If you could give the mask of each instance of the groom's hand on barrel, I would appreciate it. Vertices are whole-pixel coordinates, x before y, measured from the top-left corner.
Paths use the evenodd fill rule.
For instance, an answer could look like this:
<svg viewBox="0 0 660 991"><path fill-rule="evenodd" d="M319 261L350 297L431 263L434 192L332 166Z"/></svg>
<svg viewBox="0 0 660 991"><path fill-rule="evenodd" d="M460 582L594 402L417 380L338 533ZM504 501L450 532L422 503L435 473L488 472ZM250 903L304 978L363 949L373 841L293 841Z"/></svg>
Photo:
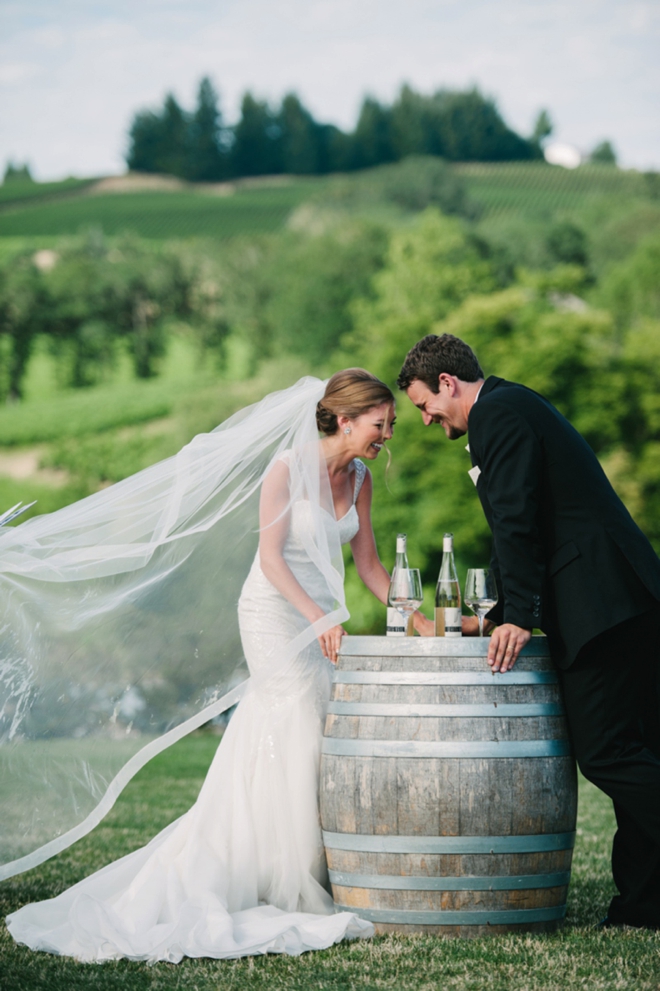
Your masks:
<svg viewBox="0 0 660 991"><path fill-rule="evenodd" d="M495 628L490 639L488 654L488 663L491 667L492 672L505 672L513 667L522 648L529 642L532 634L531 630L522 628L510 623L505 623Z"/></svg>
<svg viewBox="0 0 660 991"><path fill-rule="evenodd" d="M413 626L418 635L425 637L435 636L435 625L434 621L426 617L423 613L416 611L413 615Z"/></svg>

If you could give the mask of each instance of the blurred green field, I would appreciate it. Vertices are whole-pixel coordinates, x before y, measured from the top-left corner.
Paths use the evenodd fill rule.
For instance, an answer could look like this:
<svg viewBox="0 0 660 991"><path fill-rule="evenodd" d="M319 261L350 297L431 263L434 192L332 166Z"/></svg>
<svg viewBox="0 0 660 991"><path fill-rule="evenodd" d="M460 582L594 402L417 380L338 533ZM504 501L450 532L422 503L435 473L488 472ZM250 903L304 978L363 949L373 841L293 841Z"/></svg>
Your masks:
<svg viewBox="0 0 660 991"><path fill-rule="evenodd" d="M482 208L486 216L513 213L523 214L530 219L548 219L557 211L579 209L594 199L601 197L630 199L647 196L647 182L642 174L621 171L607 166L584 165L573 171L541 162L517 163L467 163L454 166L455 170L464 179L469 194Z"/></svg>
<svg viewBox="0 0 660 991"><path fill-rule="evenodd" d="M0 238L71 235L91 227L101 227L106 234L114 235L129 231L149 239L211 237L223 240L241 234L279 231L294 208L332 183L333 177L284 178L276 180L266 178L237 183L234 194L224 195L211 187L102 193L90 193L88 187L93 180L74 180L42 184L17 181L0 186ZM600 198L624 200L648 198L651 183L642 174L623 171L606 166L585 165L572 171L540 162L517 162L509 163L461 163L451 166L465 182L469 196L482 208L484 218L520 214L531 220L549 219L558 212L577 210Z"/></svg>
<svg viewBox="0 0 660 991"><path fill-rule="evenodd" d="M60 196L68 196L73 193L80 192L96 181L92 178L86 179L70 178L56 182L37 183L29 180L15 179L0 185L0 209L14 203L19 204Z"/></svg>
<svg viewBox="0 0 660 991"><path fill-rule="evenodd" d="M147 191L90 195L85 192L54 201L17 204L0 211L0 237L72 235L91 227L101 228L107 235L116 235L128 231L148 239L183 238L203 236L224 239L243 234L253 234L280 230L291 212L324 183L322 179L301 179L290 182L239 186L232 195L223 195L205 190Z"/></svg>

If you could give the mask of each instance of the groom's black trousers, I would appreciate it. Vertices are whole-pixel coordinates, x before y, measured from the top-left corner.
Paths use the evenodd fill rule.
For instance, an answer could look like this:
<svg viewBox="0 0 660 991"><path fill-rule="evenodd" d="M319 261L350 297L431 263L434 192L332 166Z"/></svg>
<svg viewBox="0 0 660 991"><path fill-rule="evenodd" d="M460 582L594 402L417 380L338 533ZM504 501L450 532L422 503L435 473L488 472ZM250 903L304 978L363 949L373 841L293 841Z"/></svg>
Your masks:
<svg viewBox="0 0 660 991"><path fill-rule="evenodd" d="M559 672L574 753L582 773L613 800L618 828L613 842L612 865L614 880L619 892L612 900L608 914L612 922L643 926L660 926L660 605L611 629L584 646L572 666Z"/></svg>

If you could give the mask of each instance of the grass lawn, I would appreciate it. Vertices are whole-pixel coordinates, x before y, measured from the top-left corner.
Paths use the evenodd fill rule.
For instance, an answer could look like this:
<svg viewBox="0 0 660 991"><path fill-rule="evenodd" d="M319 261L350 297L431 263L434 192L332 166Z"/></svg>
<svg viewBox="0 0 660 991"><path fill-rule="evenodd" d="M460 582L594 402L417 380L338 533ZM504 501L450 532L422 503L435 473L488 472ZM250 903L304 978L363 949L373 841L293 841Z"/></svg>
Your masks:
<svg viewBox="0 0 660 991"><path fill-rule="evenodd" d="M660 934L632 930L597 932L591 927L605 912L613 890L609 872L609 849L615 821L607 798L582 781L578 837L566 925L560 933L547 936L514 935L474 941L445 940L427 937L382 937L338 946L297 958L270 956L231 961L185 960L179 965L147 965L122 961L99 965L86 965L17 947L3 928L0 937L0 987L9 991L192 991L279 991L309 991L350 991L458 989L465 991L561 991L565 989L656 991L660 986ZM104 822L90 835L43 866L0 885L1 916L29 901L52 896L93 870L139 846L193 802L217 743L217 738L202 734L187 738L157 758L134 778Z"/></svg>

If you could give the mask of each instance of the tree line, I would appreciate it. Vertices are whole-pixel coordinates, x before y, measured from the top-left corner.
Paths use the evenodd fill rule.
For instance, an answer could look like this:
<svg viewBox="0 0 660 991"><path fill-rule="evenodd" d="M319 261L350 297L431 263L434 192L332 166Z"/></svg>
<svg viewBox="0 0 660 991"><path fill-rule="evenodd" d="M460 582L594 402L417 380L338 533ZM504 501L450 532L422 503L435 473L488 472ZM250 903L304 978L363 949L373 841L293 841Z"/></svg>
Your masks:
<svg viewBox="0 0 660 991"><path fill-rule="evenodd" d="M521 137L507 126L494 103L475 88L465 91L439 90L431 95L423 95L404 85L391 106L370 97L364 99L355 128L350 134L331 124L317 122L295 93L288 93L277 107L248 93L243 96L239 121L231 126L224 123L217 92L209 78L203 78L199 85L196 107L187 112L170 92L159 110L139 110L130 125L127 165L132 171L170 174L189 181L215 182L240 177L283 174L321 174L351 171L399 161L411 155L433 155L456 161L497 161L524 160L542 157L541 142L550 132L538 124L530 138Z"/></svg>

